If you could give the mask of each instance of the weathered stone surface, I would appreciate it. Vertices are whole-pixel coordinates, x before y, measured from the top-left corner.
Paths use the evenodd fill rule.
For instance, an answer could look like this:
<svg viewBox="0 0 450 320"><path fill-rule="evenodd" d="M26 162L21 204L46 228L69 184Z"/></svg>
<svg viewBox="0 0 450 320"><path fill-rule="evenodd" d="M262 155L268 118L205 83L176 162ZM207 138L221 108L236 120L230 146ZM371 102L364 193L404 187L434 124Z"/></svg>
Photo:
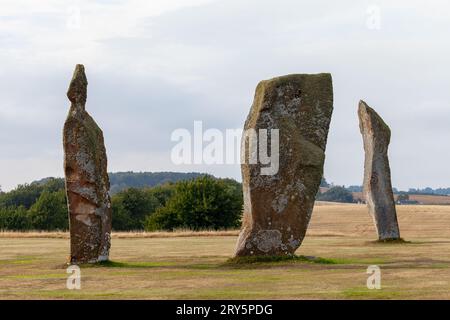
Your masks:
<svg viewBox="0 0 450 320"><path fill-rule="evenodd" d="M235 256L268 255L280 255L293 254L303 241L311 216L315 199L323 173L323 168L328 131L333 109L333 100L332 79L330 74L319 74L313 75L300 74L284 76L260 82L257 87L252 107L245 123L244 132L250 129L279 129L279 171L273 175L261 175L261 169L265 165L244 163L241 166L243 181L244 203L244 214L242 227L235 251ZM241 150L249 151L249 145L243 138Z"/></svg>
<svg viewBox="0 0 450 320"><path fill-rule="evenodd" d="M395 204L391 182L391 176L388 155L388 146L390 142L391 132L389 128L379 115L363 101L359 102L358 114L360 123L360 130L363 137L365 156L363 193L367 203L370 215L372 217L380 240L400 239L400 234L397 219Z"/></svg>
<svg viewBox="0 0 450 320"><path fill-rule="evenodd" d="M85 109L87 94L87 81L83 65L77 65L67 94L71 104L70 110L64 126L63 138L64 150L64 164L69 211L71 254L71 263L93 263L108 260L109 256L111 227L111 208L109 190L110 186L107 171L107 158L102 131Z"/></svg>

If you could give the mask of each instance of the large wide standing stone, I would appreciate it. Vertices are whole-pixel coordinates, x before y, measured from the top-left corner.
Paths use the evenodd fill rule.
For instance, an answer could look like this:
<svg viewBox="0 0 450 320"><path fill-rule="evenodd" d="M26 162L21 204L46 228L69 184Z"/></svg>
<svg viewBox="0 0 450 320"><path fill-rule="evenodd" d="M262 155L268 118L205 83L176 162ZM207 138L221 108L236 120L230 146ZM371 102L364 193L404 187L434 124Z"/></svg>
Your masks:
<svg viewBox="0 0 450 320"><path fill-rule="evenodd" d="M234 256L269 255L280 255L293 254L303 241L311 216L315 199L323 173L323 168L328 131L333 109L333 98L332 79L330 74L294 74L280 77L260 82L257 86L253 104L245 124L241 150L248 154L251 150L245 134L253 129L257 132L261 129L279 129L279 171L272 175L261 175L261 169L265 166L260 163L254 164L246 162L241 165L244 197L244 213L242 227Z"/></svg>
<svg viewBox="0 0 450 320"><path fill-rule="evenodd" d="M379 240L391 240L400 239L400 234L397 219L395 204L391 182L391 176L388 155L388 146L390 142L391 132L388 126L378 114L363 101L359 102L358 114L360 123L360 130L363 137L365 156L363 193L369 209L369 212L372 217L378 234Z"/></svg>
<svg viewBox="0 0 450 320"><path fill-rule="evenodd" d="M87 81L83 65L77 65L73 75L67 95L72 104L64 127L64 165L66 181L66 189L69 209L71 256L71 263L93 263L108 260L109 256L111 233L111 208L109 191L110 185L107 170L107 158L102 131L90 115L86 112L85 107L87 95Z"/></svg>

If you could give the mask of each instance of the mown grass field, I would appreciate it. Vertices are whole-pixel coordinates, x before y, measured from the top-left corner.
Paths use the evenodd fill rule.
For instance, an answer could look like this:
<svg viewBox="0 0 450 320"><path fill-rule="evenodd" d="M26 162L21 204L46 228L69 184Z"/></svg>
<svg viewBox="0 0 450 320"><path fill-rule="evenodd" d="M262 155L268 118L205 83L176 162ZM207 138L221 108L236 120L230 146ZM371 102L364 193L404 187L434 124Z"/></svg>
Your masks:
<svg viewBox="0 0 450 320"><path fill-rule="evenodd" d="M66 290L67 275L64 264L67 258L69 242L65 234L0 234L0 299L7 299L252 299L450 299L450 206L398 206L399 219L402 236L411 243L399 244L382 244L373 242L377 238L364 205L324 205L319 203L315 209L308 235L296 254L324 258L317 263L301 261L232 265L225 263L232 255L236 239L236 232L214 233L204 233L200 235L181 233L174 237L169 234L116 234L113 238L111 256L112 262L108 266L82 267L81 290ZM382 269L381 290L370 290L366 288L367 266L376 264Z"/></svg>

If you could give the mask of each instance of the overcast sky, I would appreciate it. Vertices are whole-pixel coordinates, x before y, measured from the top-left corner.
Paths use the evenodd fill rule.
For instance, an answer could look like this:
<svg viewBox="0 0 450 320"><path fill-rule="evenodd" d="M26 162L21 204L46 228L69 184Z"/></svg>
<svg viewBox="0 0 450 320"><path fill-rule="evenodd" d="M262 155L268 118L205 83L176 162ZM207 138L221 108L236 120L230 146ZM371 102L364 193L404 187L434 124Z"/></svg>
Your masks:
<svg viewBox="0 0 450 320"><path fill-rule="evenodd" d="M402 189L413 187L450 187L450 149L447 144L450 137L450 5L448 1L376 1L355 1L169 0L36 1L30 0L0 0L0 184L3 190L9 190L18 184L49 176L63 176L62 129L69 105L66 92L75 64L85 64L89 84L87 109L104 131L109 161L109 171L200 171L240 180L239 165L208 166L204 165L177 166L170 161L170 152L175 143L170 140L171 133L178 128L193 130L193 120L202 120L204 128L241 128L251 105L256 85L260 80L291 73L332 72L334 91L334 110L326 154L325 177L334 184L362 184L364 155L356 111L359 99L363 99L379 112L392 129L390 152L393 185Z"/></svg>

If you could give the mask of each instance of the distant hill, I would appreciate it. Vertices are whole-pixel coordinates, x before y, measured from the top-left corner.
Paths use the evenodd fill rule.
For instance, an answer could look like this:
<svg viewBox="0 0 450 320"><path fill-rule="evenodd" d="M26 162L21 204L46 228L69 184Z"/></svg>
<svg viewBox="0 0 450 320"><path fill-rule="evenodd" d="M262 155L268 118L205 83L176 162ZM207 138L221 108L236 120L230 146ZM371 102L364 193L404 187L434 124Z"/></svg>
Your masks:
<svg viewBox="0 0 450 320"><path fill-rule="evenodd" d="M111 187L110 190L112 195L116 194L121 191L130 188L138 188L151 187L171 182L175 182L183 180L190 180L207 174L204 173L192 172L188 173L172 172L131 172L125 172L109 173ZM57 180L63 187L63 178L45 178L31 183L34 184L42 185L51 180Z"/></svg>
<svg viewBox="0 0 450 320"><path fill-rule="evenodd" d="M116 173L109 173L110 180L111 186L111 194L115 194L119 192L128 188L136 188L151 187L162 184L170 182L175 182L183 180L190 180L207 174L194 172L189 173L171 172L118 172Z"/></svg>

